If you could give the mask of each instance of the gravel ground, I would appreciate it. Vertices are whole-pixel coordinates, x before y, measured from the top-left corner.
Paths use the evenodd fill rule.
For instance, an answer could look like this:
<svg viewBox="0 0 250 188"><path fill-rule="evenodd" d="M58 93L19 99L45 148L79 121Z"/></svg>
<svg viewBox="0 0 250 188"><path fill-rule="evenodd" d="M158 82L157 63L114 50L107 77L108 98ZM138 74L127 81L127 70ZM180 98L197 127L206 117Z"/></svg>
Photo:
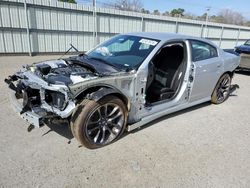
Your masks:
<svg viewBox="0 0 250 188"><path fill-rule="evenodd" d="M27 125L13 110L8 99L7 88L3 81L6 76L17 70L21 65L45 59L55 58L59 56L41 56L31 57L14 56L10 57L0 57L0 167L0 187L106 187L110 188L125 187L227 187L250 187L250 98L250 74L236 74L234 80L241 88L222 105L213 105L206 103L162 118L152 123L140 130L129 134L113 144L97 150L90 150L80 146L72 136L68 128L64 126L47 126L27 132Z"/></svg>

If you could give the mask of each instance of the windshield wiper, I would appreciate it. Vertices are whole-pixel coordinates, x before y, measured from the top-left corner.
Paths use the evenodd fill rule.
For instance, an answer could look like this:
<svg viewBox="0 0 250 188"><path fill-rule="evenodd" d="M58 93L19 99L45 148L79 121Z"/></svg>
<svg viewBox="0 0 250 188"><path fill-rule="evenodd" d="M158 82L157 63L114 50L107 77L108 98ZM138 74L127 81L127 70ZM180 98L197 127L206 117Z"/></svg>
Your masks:
<svg viewBox="0 0 250 188"><path fill-rule="evenodd" d="M89 57L89 56L86 58L99 61L111 66L118 70L120 70L118 67L111 63L110 63L107 61L101 58L93 57Z"/></svg>

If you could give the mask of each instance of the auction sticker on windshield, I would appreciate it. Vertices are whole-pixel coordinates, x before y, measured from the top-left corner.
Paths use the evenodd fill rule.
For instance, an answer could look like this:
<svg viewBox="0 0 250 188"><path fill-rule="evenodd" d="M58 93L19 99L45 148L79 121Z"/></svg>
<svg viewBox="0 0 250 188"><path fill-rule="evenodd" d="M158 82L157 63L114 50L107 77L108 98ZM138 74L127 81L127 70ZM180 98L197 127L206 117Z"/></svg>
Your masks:
<svg viewBox="0 0 250 188"><path fill-rule="evenodd" d="M152 40L146 39L142 39L138 42L145 44L153 46L154 46L159 42Z"/></svg>

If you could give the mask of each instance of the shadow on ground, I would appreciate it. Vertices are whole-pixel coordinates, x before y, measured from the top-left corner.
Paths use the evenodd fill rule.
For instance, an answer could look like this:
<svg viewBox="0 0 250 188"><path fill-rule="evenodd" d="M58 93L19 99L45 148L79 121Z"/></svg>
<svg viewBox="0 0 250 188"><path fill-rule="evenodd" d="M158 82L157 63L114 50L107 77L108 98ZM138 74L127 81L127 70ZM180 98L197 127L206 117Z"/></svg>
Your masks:
<svg viewBox="0 0 250 188"><path fill-rule="evenodd" d="M55 122L51 123L46 123L46 125L44 125L50 128L51 129L42 135L43 136L45 136L51 132L55 132L60 135L64 137L69 140L68 144L69 142L70 144L70 140L74 137L71 132L69 123L65 122L61 123L63 122L58 123L60 122L54 123Z"/></svg>
<svg viewBox="0 0 250 188"><path fill-rule="evenodd" d="M240 70L238 70L234 73L245 75L250 76L250 69L244 69Z"/></svg>
<svg viewBox="0 0 250 188"><path fill-rule="evenodd" d="M128 133L128 134L133 133L135 133L139 131L147 128L151 126L167 119L173 118L175 117L183 114L186 113L200 109L204 107L206 107L212 104L210 103L212 102L205 102L207 103L203 103L186 109L166 115L155 120L154 120L151 122L147 124L146 124L143 126Z"/></svg>
<svg viewBox="0 0 250 188"><path fill-rule="evenodd" d="M145 125L140 128L134 130L130 132L126 132L122 135L121 139L127 136L132 133L132 134L149 127L160 122L170 118L174 118L175 117L183 114L192 111L211 105L211 103L209 102L207 102L205 103L179 111L165 116L159 118ZM53 131L69 140L68 143L69 145L70 143L72 138L74 138L72 134L68 123L64 122L65 123L47 123L46 126L47 126L51 129L42 135L42 136L46 136L48 134Z"/></svg>

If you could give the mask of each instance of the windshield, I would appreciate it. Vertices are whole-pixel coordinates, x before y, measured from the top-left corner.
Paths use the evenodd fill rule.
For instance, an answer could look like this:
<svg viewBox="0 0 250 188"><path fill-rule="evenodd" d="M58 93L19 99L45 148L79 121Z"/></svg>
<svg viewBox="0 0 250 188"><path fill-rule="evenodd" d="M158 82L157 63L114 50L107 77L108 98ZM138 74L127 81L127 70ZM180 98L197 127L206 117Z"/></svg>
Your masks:
<svg viewBox="0 0 250 188"><path fill-rule="evenodd" d="M250 47L250 40L247 40L244 45L249 45Z"/></svg>
<svg viewBox="0 0 250 188"><path fill-rule="evenodd" d="M113 66L122 69L135 69L139 67L140 65L154 48L158 44L159 40L151 39L142 37L126 35L119 35L109 40L98 46L98 47L87 53L88 57L88 58L98 60L101 62L112 65Z"/></svg>

